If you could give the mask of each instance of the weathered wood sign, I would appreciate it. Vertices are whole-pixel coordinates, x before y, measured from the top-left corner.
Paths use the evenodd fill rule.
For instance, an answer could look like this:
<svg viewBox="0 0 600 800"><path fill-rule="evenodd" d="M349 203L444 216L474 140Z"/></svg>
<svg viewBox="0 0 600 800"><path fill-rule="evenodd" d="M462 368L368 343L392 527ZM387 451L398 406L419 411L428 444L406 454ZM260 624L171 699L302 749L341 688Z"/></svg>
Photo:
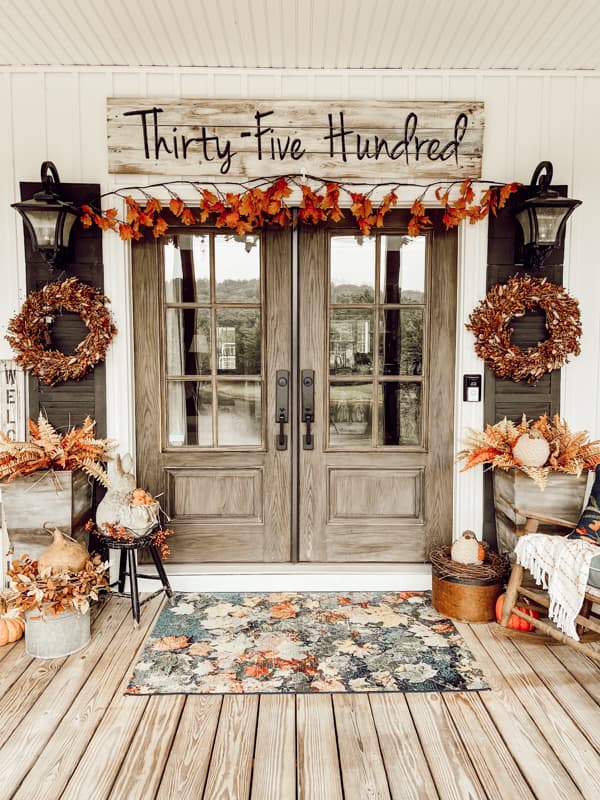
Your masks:
<svg viewBox="0 0 600 800"><path fill-rule="evenodd" d="M26 414L25 403L25 379L23 370L12 360L3 358L0 362L0 430L11 439L21 441L25 440L25 418Z"/></svg>
<svg viewBox="0 0 600 800"><path fill-rule="evenodd" d="M381 182L415 179L455 179L480 177L484 126L482 102L384 101L214 100L139 98L108 98L108 147L110 172L230 179L248 179L291 174L306 174L338 180L351 179Z"/></svg>

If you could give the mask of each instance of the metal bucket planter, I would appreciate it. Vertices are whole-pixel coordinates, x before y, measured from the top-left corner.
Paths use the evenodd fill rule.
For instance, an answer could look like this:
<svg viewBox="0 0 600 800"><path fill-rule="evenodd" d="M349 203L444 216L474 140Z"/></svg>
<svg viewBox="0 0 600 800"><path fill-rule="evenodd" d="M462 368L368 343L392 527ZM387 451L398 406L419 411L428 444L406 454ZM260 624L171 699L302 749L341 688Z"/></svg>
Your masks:
<svg viewBox="0 0 600 800"><path fill-rule="evenodd" d="M64 657L82 650L89 644L91 636L90 629L90 615L89 610L83 614L72 611L66 611L55 615L43 615L39 610L32 610L25 613L25 647L27 654L36 658L49 659Z"/></svg>
<svg viewBox="0 0 600 800"><path fill-rule="evenodd" d="M533 480L517 469L505 470L495 469L493 475L495 516L498 550L501 555L508 555L511 559L517 539L516 527L525 524L525 517L517 513L517 509L535 512L575 522L579 519L584 503L588 479L587 470L579 477L558 472L550 472L544 490L540 489ZM545 526L540 524L540 531L545 532ZM564 536L565 530L559 531Z"/></svg>

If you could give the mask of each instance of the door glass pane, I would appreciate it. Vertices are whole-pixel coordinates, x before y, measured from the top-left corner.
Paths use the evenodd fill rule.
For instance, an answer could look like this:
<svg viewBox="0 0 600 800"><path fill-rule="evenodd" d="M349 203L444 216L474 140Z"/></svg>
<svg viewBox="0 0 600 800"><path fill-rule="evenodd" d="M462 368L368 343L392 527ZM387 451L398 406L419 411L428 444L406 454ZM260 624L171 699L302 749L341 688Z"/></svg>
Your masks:
<svg viewBox="0 0 600 800"><path fill-rule="evenodd" d="M390 236L383 235L381 239L381 303L392 304L423 304L425 300L425 259L426 237Z"/></svg>
<svg viewBox="0 0 600 800"><path fill-rule="evenodd" d="M217 385L218 407L218 445L260 445L262 440L261 423L261 386L260 382L238 381L219 381Z"/></svg>
<svg viewBox="0 0 600 800"><path fill-rule="evenodd" d="M421 405L422 387L420 383L383 382L379 384L378 391L379 420L378 445L419 445L421 441Z"/></svg>
<svg viewBox="0 0 600 800"><path fill-rule="evenodd" d="M200 303L208 303L210 299L210 265L209 236L186 234L181 234L169 238L168 242L164 245L165 301L169 303L181 302Z"/></svg>
<svg viewBox="0 0 600 800"><path fill-rule="evenodd" d="M169 446L212 446L212 386L210 382L180 381L167 381L167 440Z"/></svg>
<svg viewBox="0 0 600 800"><path fill-rule="evenodd" d="M261 375L261 348L260 311L256 309L246 309L233 308L229 309L219 309L216 314L216 347L217 373L222 374Z"/></svg>
<svg viewBox="0 0 600 800"><path fill-rule="evenodd" d="M330 342L329 357L331 374L371 374L373 370L373 311L358 309L330 309Z"/></svg>
<svg viewBox="0 0 600 800"><path fill-rule="evenodd" d="M419 309L381 309L380 316L379 340L380 368L384 375L421 375L423 370L423 311Z"/></svg>
<svg viewBox="0 0 600 800"><path fill-rule="evenodd" d="M210 374L211 353L210 332L210 312L206 309L181 309L167 308L166 313L166 348L167 374L175 376L184 375L199 375Z"/></svg>
<svg viewBox="0 0 600 800"><path fill-rule="evenodd" d="M372 303L374 299L375 269L375 238L359 236L333 236L331 240L331 251L330 255L331 275L330 295L332 303Z"/></svg>
<svg viewBox="0 0 600 800"><path fill-rule="evenodd" d="M329 419L329 439L330 445L351 447L356 446L371 446L371 441L373 401L373 383L360 383L344 382L330 384Z"/></svg>
<svg viewBox="0 0 600 800"><path fill-rule="evenodd" d="M215 236L215 286L217 303L245 303L256 304L260 303L260 238L255 235L240 236L228 235Z"/></svg>

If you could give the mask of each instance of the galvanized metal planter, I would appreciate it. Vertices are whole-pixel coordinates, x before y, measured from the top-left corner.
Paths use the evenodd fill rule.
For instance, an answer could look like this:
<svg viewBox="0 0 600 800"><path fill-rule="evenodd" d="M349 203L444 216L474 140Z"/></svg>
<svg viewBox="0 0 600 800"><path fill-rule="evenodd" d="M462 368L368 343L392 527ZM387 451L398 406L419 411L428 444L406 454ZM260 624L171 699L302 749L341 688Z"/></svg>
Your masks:
<svg viewBox="0 0 600 800"><path fill-rule="evenodd" d="M90 615L89 611L83 614L72 611L66 611L56 615L43 615L39 610L32 610L25 613L25 647L27 654L35 658L50 659L68 656L81 650L89 644L91 636L90 629Z"/></svg>
<svg viewBox="0 0 600 800"><path fill-rule="evenodd" d="M50 538L44 531L44 524L59 528L75 538L87 544L87 534L84 530L85 524L91 515L92 493L92 484L87 475L80 470L72 471L62 471L44 470L0 485L9 541L17 557L25 553L35 560L50 545Z"/></svg>
<svg viewBox="0 0 600 800"><path fill-rule="evenodd" d="M517 513L517 509L541 513L550 516L576 522L582 511L588 480L588 471L584 472L580 477L557 472L550 472L546 486L542 491L533 480L517 469L505 470L495 469L493 476L495 516L498 550L501 555L508 555L511 559L517 539L515 529L525 523L525 517ZM548 527L541 524L539 530L544 533Z"/></svg>

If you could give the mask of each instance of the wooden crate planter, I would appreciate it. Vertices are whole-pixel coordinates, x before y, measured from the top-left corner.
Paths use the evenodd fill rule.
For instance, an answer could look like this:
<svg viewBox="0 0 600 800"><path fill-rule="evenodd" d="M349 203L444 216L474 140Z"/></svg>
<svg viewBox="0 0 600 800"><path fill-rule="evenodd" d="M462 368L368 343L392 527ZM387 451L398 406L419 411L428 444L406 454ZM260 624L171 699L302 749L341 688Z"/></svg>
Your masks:
<svg viewBox="0 0 600 800"><path fill-rule="evenodd" d="M519 470L515 469L506 471L497 469L493 473L495 518L498 548L500 554L512 557L517 538L515 529L525 523L525 517L516 513L516 509L531 511L576 522L582 511L588 480L588 472L584 472L580 477L557 472L549 472L546 488L542 491L532 480ZM540 531L545 532L545 526L540 525Z"/></svg>
<svg viewBox="0 0 600 800"><path fill-rule="evenodd" d="M25 477L20 477L9 483L1 483L2 502L9 542L17 557L26 553L35 561L51 542L48 533L44 531L44 524L58 528L77 539L87 543L87 534L84 529L85 524L91 516L92 494L92 482L82 470L70 471L47 471L37 472Z"/></svg>

